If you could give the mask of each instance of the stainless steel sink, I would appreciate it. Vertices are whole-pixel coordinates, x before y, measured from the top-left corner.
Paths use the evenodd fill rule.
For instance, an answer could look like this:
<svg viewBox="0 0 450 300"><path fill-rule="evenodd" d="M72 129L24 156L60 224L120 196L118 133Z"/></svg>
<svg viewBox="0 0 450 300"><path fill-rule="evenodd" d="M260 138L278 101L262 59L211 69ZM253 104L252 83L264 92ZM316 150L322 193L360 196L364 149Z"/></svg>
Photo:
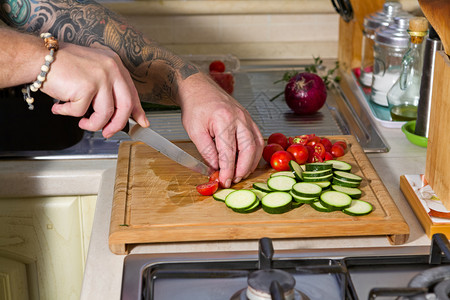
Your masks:
<svg viewBox="0 0 450 300"><path fill-rule="evenodd" d="M273 132L282 132L289 136L314 133L321 136L330 135L354 135L366 152L386 152L390 149L370 117L366 109L356 101L351 101L342 91L338 84L329 90L326 104L318 113L307 116L300 116L293 113L288 107L282 97L273 101L269 100L284 89L284 83L273 84L285 74L286 67L269 66L271 67L243 68L235 74L235 89L234 96L250 113L259 127L264 137L268 137ZM107 140L102 137L101 132L85 132L78 142L63 149L45 149L41 147L37 150L22 149L18 150L0 150L0 158L47 159L83 159L116 158L120 142L129 139L124 133L119 133ZM181 111L173 110L161 111L160 109L146 112L153 129L171 140L188 140L189 138L181 123ZM17 127L21 122L15 122Z"/></svg>

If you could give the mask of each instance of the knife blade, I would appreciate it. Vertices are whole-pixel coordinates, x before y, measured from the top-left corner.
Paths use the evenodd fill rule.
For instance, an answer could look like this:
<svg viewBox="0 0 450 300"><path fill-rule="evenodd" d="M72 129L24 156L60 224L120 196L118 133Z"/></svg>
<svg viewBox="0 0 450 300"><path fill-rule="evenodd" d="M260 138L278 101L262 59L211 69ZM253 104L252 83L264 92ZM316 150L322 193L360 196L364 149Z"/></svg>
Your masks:
<svg viewBox="0 0 450 300"><path fill-rule="evenodd" d="M208 176L214 171L209 167L183 150L167 139L148 127L146 128L142 127L132 119L130 118L126 126L122 130L130 136L132 140L141 141L163 154L174 161L192 170Z"/></svg>

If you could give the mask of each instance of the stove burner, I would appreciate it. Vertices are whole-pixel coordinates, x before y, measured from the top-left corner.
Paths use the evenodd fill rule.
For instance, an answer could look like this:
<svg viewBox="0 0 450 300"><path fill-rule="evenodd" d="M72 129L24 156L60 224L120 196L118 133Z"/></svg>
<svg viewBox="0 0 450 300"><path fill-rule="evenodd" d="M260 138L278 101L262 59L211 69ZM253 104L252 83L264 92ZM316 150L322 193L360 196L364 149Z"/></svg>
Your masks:
<svg viewBox="0 0 450 300"><path fill-rule="evenodd" d="M408 286L415 288L428 288L429 292L436 294L437 299L441 300L445 300L449 299L450 285L450 266L439 266L424 271L415 276L410 282ZM416 300L429 299L428 294L422 294L409 298L412 300ZM441 294L438 297L437 293Z"/></svg>
<svg viewBox="0 0 450 300"><path fill-rule="evenodd" d="M435 288L434 287L434 292L438 300L449 300L450 290L450 279L446 279L448 280L444 280L437 284Z"/></svg>

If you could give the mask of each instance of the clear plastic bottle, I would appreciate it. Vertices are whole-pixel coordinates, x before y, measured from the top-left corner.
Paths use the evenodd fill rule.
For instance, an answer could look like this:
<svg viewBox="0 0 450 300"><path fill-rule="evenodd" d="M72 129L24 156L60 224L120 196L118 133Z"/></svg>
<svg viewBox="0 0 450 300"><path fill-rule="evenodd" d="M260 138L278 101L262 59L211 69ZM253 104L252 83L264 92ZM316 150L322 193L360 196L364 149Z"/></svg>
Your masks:
<svg viewBox="0 0 450 300"><path fill-rule="evenodd" d="M361 62L359 82L366 87L370 87L372 83L373 71L373 65L374 61L373 56L373 50L375 35L375 31L380 28L384 28L390 25L398 14L405 13L402 9L401 3L392 1L386 1L383 6L383 10L367 15L364 19L364 26L361 53Z"/></svg>
<svg viewBox="0 0 450 300"><path fill-rule="evenodd" d="M427 34L428 30L428 21L423 17L411 18L408 32L411 38L410 47L403 57L402 64L401 73L398 79L388 92L387 96L392 120L397 121L404 121L415 120L417 117L417 110L420 93L420 88L423 65L423 45L424 38Z"/></svg>

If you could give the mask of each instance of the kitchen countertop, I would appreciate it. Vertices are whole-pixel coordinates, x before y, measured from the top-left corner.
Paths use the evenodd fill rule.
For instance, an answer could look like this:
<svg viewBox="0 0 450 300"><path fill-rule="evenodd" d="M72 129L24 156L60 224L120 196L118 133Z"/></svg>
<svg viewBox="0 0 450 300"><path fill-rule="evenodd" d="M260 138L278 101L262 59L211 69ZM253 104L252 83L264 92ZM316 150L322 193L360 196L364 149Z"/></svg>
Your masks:
<svg viewBox="0 0 450 300"><path fill-rule="evenodd" d="M94 299L101 295L106 299L119 299L120 297L123 262L125 256L112 254L108 246L108 240L110 216L112 204L115 173L115 168L109 168L103 172L98 195L98 199L82 291L81 299ZM379 126L380 131L389 144L391 150L387 153L368 154L369 158L404 217L410 228L410 236L406 244L401 246L426 246L430 244L429 240L405 198L399 188L399 179L401 174L424 174L426 161L426 149L412 144L408 141L400 129L393 129ZM130 253L171 253L217 251L257 251L257 244L253 241L219 241L215 242L198 242L142 245L134 247ZM380 237L322 238L288 239L274 240L274 248L278 250L285 249L300 249L329 248L331 244L333 248L372 247L391 247L386 237Z"/></svg>

